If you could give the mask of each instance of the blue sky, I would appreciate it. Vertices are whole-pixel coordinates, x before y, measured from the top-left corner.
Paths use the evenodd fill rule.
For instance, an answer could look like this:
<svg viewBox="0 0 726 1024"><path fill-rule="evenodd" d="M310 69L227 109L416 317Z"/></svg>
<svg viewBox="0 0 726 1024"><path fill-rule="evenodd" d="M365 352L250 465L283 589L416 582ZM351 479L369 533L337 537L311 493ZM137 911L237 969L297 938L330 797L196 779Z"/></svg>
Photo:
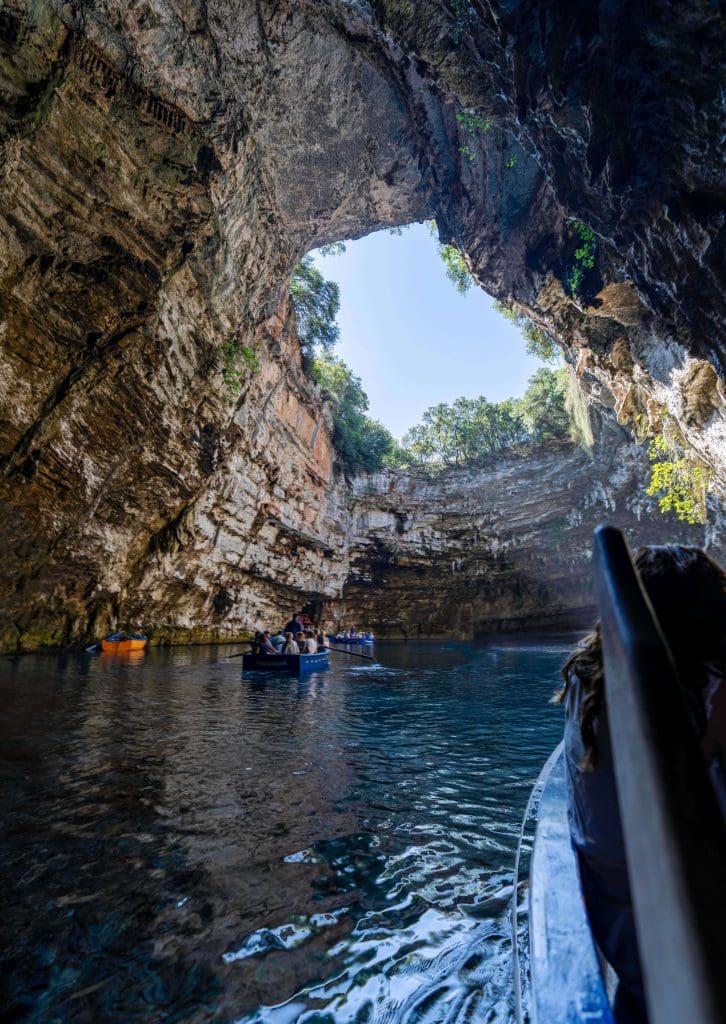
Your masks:
<svg viewBox="0 0 726 1024"><path fill-rule="evenodd" d="M359 376L370 401L370 415L384 424L399 440L405 431L419 421L424 410L438 402L450 402L459 397L475 397L482 394L492 402L523 394L528 379L542 364L526 354L521 333L493 309L493 300L475 285L462 297L445 276L436 241L425 226L416 224L397 237L383 231L346 244L347 252L336 256L315 255L315 262L325 277L339 282L341 295L339 321L341 336L334 352Z"/></svg>

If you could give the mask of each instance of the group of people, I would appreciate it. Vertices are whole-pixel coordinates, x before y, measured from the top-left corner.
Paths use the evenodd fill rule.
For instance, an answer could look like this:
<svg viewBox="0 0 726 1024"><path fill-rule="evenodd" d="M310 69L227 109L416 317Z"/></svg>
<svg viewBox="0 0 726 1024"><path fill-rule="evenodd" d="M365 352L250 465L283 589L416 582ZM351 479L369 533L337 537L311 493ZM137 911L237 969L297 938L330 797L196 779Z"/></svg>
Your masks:
<svg viewBox="0 0 726 1024"><path fill-rule="evenodd" d="M563 666L564 686L557 697L566 707L564 746L568 791L568 818L589 920L597 945L616 972L619 982L614 1008L616 1024L646 1024L647 1010L611 749L605 695L601 634L599 623ZM673 657L686 705L694 722L706 766L719 805L726 820L726 572L700 549L672 545L640 549L634 563Z"/></svg>
<svg viewBox="0 0 726 1024"><path fill-rule="evenodd" d="M375 638L373 633L369 631L365 632L358 631L356 626L354 625L348 629L340 631L335 638L338 642L350 642L354 643L365 642L373 642Z"/></svg>
<svg viewBox="0 0 726 1024"><path fill-rule="evenodd" d="M300 614L293 613L289 622L275 634L268 630L262 631L256 631L251 644L253 653L264 655L285 655L314 654L329 648L329 639L322 629L309 621L305 622Z"/></svg>

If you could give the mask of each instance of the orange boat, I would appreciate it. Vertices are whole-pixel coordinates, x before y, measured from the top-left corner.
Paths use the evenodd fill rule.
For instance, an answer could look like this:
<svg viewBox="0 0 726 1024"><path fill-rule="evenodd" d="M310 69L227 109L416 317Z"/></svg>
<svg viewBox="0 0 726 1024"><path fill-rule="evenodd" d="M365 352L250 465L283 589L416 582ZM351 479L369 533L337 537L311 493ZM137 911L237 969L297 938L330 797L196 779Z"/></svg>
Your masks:
<svg viewBox="0 0 726 1024"><path fill-rule="evenodd" d="M148 638L144 636L132 636L115 639L110 638L101 640L101 648L103 652L119 654L135 651L143 650L148 642Z"/></svg>

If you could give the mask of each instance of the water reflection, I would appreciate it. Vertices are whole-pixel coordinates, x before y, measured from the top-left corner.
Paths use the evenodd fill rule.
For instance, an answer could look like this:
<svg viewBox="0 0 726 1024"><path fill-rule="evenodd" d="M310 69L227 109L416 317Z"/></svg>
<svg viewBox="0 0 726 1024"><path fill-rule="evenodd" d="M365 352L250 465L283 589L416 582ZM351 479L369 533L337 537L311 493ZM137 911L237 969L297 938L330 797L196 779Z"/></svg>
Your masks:
<svg viewBox="0 0 726 1024"><path fill-rule="evenodd" d="M225 648L140 652L141 660L71 655L17 658L0 663L2 786L0 805L6 855L0 940L5 951L0 994L9 1019L35 1022L222 1021L506 1021L510 1013L509 957L503 915L510 888L512 850L529 786L561 728L559 713L546 704L566 647L550 643L543 646L380 645L379 666L331 657L330 671L301 678L241 679L239 660L224 661Z"/></svg>

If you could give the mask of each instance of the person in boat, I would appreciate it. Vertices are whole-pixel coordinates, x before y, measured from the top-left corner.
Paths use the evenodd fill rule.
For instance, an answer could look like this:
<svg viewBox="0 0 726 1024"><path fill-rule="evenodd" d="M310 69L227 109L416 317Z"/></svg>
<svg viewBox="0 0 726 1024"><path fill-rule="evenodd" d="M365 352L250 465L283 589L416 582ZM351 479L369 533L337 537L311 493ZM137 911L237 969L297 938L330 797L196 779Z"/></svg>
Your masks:
<svg viewBox="0 0 726 1024"><path fill-rule="evenodd" d="M264 655L275 655L278 653L275 647L272 643L270 631L267 630L262 633L262 639L260 647L260 653Z"/></svg>
<svg viewBox="0 0 726 1024"><path fill-rule="evenodd" d="M286 638L284 630L280 629L277 634L273 635L271 638L271 642L277 654L282 653L286 642Z"/></svg>
<svg viewBox="0 0 726 1024"><path fill-rule="evenodd" d="M298 633L302 631L303 625L298 612L293 612L291 616L291 620L284 626L284 633L291 632L295 638Z"/></svg>
<svg viewBox="0 0 726 1024"><path fill-rule="evenodd" d="M293 633L288 630L285 634L285 640L284 655L297 655L301 652L297 642L295 641Z"/></svg>
<svg viewBox="0 0 726 1024"><path fill-rule="evenodd" d="M263 642L263 633L259 630L255 630L253 638L250 642L251 648L251 652L254 654L260 654Z"/></svg>
<svg viewBox="0 0 726 1024"><path fill-rule="evenodd" d="M567 660L562 669L565 684L555 699L566 704L565 761L568 789L568 818L591 928L598 946L619 977L613 1013L618 1024L634 1024L648 1021L606 715L600 628L599 623ZM710 776L726 819L726 599L726 572L700 549L673 545L640 549L634 562L674 659L686 701L698 729Z"/></svg>
<svg viewBox="0 0 726 1024"><path fill-rule="evenodd" d="M317 653L318 647L313 630L308 630L304 636L301 648L301 653L308 654L313 654Z"/></svg>
<svg viewBox="0 0 726 1024"><path fill-rule="evenodd" d="M328 637L321 628L317 633L315 638L317 643L318 650L328 650L330 645Z"/></svg>

